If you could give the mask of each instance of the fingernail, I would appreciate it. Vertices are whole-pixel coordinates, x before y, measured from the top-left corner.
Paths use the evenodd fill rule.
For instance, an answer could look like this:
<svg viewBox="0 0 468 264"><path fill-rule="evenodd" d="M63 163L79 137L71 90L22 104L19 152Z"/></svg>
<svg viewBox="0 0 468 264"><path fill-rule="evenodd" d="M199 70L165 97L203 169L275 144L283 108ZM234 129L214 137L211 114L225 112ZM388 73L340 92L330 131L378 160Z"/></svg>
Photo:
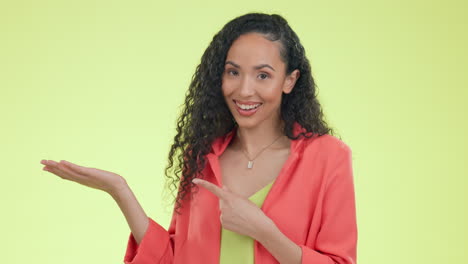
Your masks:
<svg viewBox="0 0 468 264"><path fill-rule="evenodd" d="M199 181L198 179L193 179L192 182L196 184L200 182Z"/></svg>

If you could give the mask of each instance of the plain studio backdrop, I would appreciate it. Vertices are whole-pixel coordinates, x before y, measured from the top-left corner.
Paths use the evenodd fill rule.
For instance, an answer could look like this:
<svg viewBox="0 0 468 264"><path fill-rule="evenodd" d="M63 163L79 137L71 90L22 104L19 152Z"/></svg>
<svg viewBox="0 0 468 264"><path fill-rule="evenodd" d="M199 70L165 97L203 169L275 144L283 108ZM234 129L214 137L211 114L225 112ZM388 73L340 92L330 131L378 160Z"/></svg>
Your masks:
<svg viewBox="0 0 468 264"><path fill-rule="evenodd" d="M2 263L122 263L130 230L116 203L104 192L68 181L42 170L41 159L66 160L85 166L112 171L125 177L148 215L167 228L171 215L168 195L164 193L164 168L175 131L176 119L195 68L213 36L228 21L247 12L277 13L284 16L301 39L309 59L327 120L353 151L353 159L358 227L358 264L431 263L463 263L468 259L467 200L467 121L468 69L467 4L463 1L279 1L86 1L25 1L0 2L0 134Z"/></svg>

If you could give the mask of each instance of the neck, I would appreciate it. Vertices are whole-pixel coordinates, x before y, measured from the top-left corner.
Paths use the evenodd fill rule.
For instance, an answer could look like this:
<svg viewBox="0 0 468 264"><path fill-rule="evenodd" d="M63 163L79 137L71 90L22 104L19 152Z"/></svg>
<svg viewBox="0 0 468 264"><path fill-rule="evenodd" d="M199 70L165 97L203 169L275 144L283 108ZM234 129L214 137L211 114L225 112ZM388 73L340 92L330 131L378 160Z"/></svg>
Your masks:
<svg viewBox="0 0 468 264"><path fill-rule="evenodd" d="M283 124L282 120L274 123L266 121L254 127L248 128L238 126L236 136L232 143L235 147L248 153L249 157L253 158L256 155L262 150L267 151L265 148L272 149L280 149L284 148L289 147L290 141L287 137L283 132Z"/></svg>

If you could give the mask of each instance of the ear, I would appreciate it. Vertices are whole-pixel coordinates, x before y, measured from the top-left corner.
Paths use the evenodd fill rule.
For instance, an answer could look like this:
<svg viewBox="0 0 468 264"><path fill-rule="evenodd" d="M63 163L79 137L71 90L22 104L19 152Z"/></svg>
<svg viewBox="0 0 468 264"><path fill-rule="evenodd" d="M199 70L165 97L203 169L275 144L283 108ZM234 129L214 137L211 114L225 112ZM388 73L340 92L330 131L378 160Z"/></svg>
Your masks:
<svg viewBox="0 0 468 264"><path fill-rule="evenodd" d="M300 73L298 69L295 69L291 74L287 75L284 82L283 87L283 89L282 89L284 93L288 94L292 91L294 87L296 82L300 75Z"/></svg>

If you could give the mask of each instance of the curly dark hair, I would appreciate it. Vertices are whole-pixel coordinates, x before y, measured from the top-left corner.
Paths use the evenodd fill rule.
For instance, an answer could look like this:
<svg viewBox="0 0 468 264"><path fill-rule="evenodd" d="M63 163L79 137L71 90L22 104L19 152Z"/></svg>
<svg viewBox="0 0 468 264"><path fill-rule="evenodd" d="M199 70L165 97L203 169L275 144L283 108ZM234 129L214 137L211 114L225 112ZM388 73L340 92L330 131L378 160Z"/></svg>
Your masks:
<svg viewBox="0 0 468 264"><path fill-rule="evenodd" d="M237 126L236 122L226 103L222 93L222 75L224 71L226 56L231 45L240 35L248 33L260 33L267 39L271 41L279 41L281 45L280 52L281 60L285 63L287 76L296 69L300 70L300 75L296 82L293 90L288 94L282 93L281 110L281 117L284 122L284 133L290 140L297 140L300 136L311 137L311 133L320 136L326 134L334 134L333 129L329 128L324 119L323 112L317 98L316 85L312 76L310 64L306 56L304 48L295 32L291 29L286 20L278 14L250 13L235 18L227 23L213 38L201 59L201 63L197 66L188 89L182 111L177 121L177 134L174 138L174 142L170 149L167 166L165 172L172 193L178 189L175 212L179 213L183 200L195 185L190 181L202 172L206 164L205 155L210 152L212 142L217 138L225 135ZM293 125L296 121L307 131L293 136ZM172 168L173 174L169 173Z"/></svg>

